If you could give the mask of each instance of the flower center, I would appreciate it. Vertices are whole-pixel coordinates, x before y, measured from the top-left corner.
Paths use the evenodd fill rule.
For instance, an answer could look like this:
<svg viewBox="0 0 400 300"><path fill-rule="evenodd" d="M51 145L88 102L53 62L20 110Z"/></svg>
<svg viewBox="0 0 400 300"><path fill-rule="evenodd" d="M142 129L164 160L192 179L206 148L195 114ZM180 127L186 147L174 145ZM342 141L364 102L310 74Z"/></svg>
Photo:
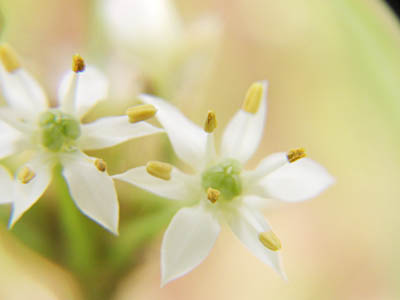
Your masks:
<svg viewBox="0 0 400 300"><path fill-rule="evenodd" d="M242 188L241 177L240 179L241 166L239 162L233 159L229 159L211 167L205 171L202 175L202 185L205 190L209 188L215 189L219 191L221 195L224 200L231 200L235 197L241 194Z"/></svg>
<svg viewBox="0 0 400 300"><path fill-rule="evenodd" d="M41 142L43 146L52 151L56 152L61 150L66 151L73 145L74 141L78 139L81 133L80 124L73 116L64 113L58 110L50 110L41 114L39 118L39 125L41 129Z"/></svg>

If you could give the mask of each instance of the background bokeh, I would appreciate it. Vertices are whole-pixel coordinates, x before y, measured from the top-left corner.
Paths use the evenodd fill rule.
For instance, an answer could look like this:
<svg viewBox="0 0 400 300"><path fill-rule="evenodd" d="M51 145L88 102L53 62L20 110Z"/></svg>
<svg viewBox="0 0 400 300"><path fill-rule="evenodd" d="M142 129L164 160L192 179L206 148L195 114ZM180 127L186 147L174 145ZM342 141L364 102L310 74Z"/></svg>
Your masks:
<svg viewBox="0 0 400 300"><path fill-rule="evenodd" d="M397 19L383 2L375 0L280 0L206 0L202 1L176 0L175 4L182 22L187 26L206 14L218 19L214 41L200 47L212 48L207 68L192 73L193 80L164 83L163 96L167 96L190 118L200 125L210 107L216 112L220 125L217 136L240 105L248 86L255 80L269 79L268 116L263 142L257 153L249 163L250 168L269 153L304 146L310 156L325 166L336 179L336 184L317 198L304 203L279 206L265 213L283 243L283 256L289 281L285 282L254 257L225 229L207 260L186 276L160 289L159 252L162 232L170 216L148 215L163 200L151 199L145 203L138 201L149 196L123 183L117 183L121 200L122 226L138 215L139 221L130 227L136 234L148 230L139 217L145 215L156 228L133 248L130 242L115 256L131 256L130 262L107 297L118 300L133 299L232 299L293 299L300 300L323 299L344 299L400 299L400 217L399 185L400 175L400 29ZM102 17L100 1L63 0L0 0L1 20L1 40L12 44L22 57L25 65L39 80L54 99L58 80L65 69L69 68L71 55L77 52L112 75L110 99L92 114L92 118L103 114L120 113L134 103L137 92L151 89L137 65L140 56L130 61L118 49L127 45L114 41ZM48 243L67 249L65 236L60 235L56 224L58 200L51 191L9 232L6 228L9 207L1 208L0 248L0 299L86 299L82 286L90 283L94 290L104 282L90 282L91 271L70 263L58 252L45 248ZM116 173L163 156L162 149L168 146L158 137L150 137L122 145L96 154L110 161L110 173ZM103 241L96 247L128 241L122 230L120 238L111 237L87 220L80 220ZM163 72L174 76L175 68L168 65ZM98 265L95 272L110 272ZM86 270L87 274L81 277L73 275ZM52 238L45 242L43 230Z"/></svg>

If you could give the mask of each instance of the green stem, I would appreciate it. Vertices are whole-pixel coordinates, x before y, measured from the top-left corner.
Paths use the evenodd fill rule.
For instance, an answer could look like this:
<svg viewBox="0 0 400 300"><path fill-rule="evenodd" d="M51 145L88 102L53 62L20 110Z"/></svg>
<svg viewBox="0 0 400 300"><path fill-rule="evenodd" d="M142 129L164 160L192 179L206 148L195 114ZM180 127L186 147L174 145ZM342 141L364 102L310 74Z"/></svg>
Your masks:
<svg viewBox="0 0 400 300"><path fill-rule="evenodd" d="M58 198L60 205L60 216L61 228L64 238L65 259L67 264L72 271L77 274L80 279L88 279L93 272L93 268L95 267L94 245L88 230L81 218L85 218L76 207L74 201L70 196L68 187L64 178L61 172L62 168L59 166L55 168L54 181Z"/></svg>

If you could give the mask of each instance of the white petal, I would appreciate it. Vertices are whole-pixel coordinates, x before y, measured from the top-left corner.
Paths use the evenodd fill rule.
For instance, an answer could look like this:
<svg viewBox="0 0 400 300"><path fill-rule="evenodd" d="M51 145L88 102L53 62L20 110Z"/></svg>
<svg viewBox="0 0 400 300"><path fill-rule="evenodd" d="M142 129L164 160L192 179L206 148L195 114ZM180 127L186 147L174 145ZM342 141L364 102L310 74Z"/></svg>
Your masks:
<svg viewBox="0 0 400 300"><path fill-rule="evenodd" d="M182 161L195 168L199 168L203 166L205 157L207 135L205 131L185 117L179 110L169 103L159 98L148 95L140 95L140 98L143 102L154 105L158 110L156 114L156 117L164 128L171 142L176 154Z"/></svg>
<svg viewBox="0 0 400 300"><path fill-rule="evenodd" d="M286 165L271 173L260 181L259 184L263 191L263 197L279 199L284 201L293 202L302 201L316 196L335 182L334 178L326 171L326 169L316 162L308 158L304 158Z"/></svg>
<svg viewBox="0 0 400 300"><path fill-rule="evenodd" d="M200 205L195 207L185 208L180 209L173 218L164 235L161 253L161 260L162 286L175 279L186 274L201 263L208 255L216 240L220 231L220 226L218 222L210 213L205 211Z"/></svg>
<svg viewBox="0 0 400 300"><path fill-rule="evenodd" d="M115 116L111 117L105 117L88 124L81 125L82 133L79 142L81 149L88 150L99 149L113 146L122 143L131 139L150 135L156 133L163 132L163 130L154 126L153 126L146 122L130 123L127 116Z"/></svg>
<svg viewBox="0 0 400 300"><path fill-rule="evenodd" d="M0 122L0 159L4 158L10 155L15 154L23 150L23 138L21 133L7 124L1 121Z"/></svg>
<svg viewBox="0 0 400 300"><path fill-rule="evenodd" d="M0 165L0 192L1 190L0 204L9 203L13 201L14 191L14 181L9 171L4 167Z"/></svg>
<svg viewBox="0 0 400 300"><path fill-rule="evenodd" d="M46 110L48 107L48 102L46 96L41 87L33 77L22 68L16 70L10 73L5 71L3 67L1 67L0 74L0 82L2 91L5 98L9 105L14 108L20 110L33 112L37 113Z"/></svg>
<svg viewBox="0 0 400 300"><path fill-rule="evenodd" d="M244 171L242 174L243 181L247 184L252 184L256 181L266 176L270 173L289 163L287 158L287 154L283 152L275 153L268 156L261 161L258 165L255 170L248 171Z"/></svg>
<svg viewBox="0 0 400 300"><path fill-rule="evenodd" d="M252 210L244 206L242 206L228 221L229 226L234 233L249 250L259 259L271 267L286 280L286 278L278 251L272 251L262 245L259 239L259 234L271 230L271 228L263 216L256 210Z"/></svg>
<svg viewBox="0 0 400 300"><path fill-rule="evenodd" d="M276 200L269 199L254 195L250 194L251 195L245 195L243 198L243 203L247 206L251 208L258 209L264 209L272 207L275 203L276 205Z"/></svg>
<svg viewBox="0 0 400 300"><path fill-rule="evenodd" d="M61 159L63 167L63 174L69 187L70 194L79 209L86 215L115 234L118 234L119 205L116 192L112 178L105 172L99 171L94 164L94 159L88 157L81 153L77 152L72 154L63 155Z"/></svg>
<svg viewBox="0 0 400 300"><path fill-rule="evenodd" d="M66 101L70 101L70 99L67 95L72 92L75 96L73 100L74 113L78 118L82 118L89 110L101 100L106 99L108 94L108 80L100 70L92 66L86 66L85 71L76 74L72 71L67 72L64 76L59 89L59 98L62 106L67 107L71 106ZM76 87L74 84L75 79L76 76L78 81Z"/></svg>
<svg viewBox="0 0 400 300"><path fill-rule="evenodd" d="M145 166L141 166L127 171L127 172L113 176L113 178L127 182L162 197L177 200L190 200L200 194L199 188L200 184L199 180L195 177L184 173L173 167L170 180L164 180L153 176L148 173Z"/></svg>
<svg viewBox="0 0 400 300"><path fill-rule="evenodd" d="M52 171L53 165L46 155L37 155L33 160L25 165L32 170L35 174L32 180L25 184L22 183L18 180L15 181L15 198L13 203L13 207L9 223L9 226L12 227L19 218L39 199L47 188L50 183L52 176Z"/></svg>
<svg viewBox="0 0 400 300"><path fill-rule="evenodd" d="M267 102L266 98L267 96L267 82L263 80L264 89L263 98L256 114L249 113L240 109L230 121L226 128L222 139L221 150L223 156L236 159L243 163L245 163L254 153L256 151L263 134L263 130L266 118Z"/></svg>
<svg viewBox="0 0 400 300"><path fill-rule="evenodd" d="M21 111L10 107L6 107L2 106L1 108L0 106L0 120L5 123L9 126L13 128L22 133L26 133L30 134L33 131L36 124L32 123L34 119L36 121L36 115L34 116L31 114L27 113L27 111Z"/></svg>

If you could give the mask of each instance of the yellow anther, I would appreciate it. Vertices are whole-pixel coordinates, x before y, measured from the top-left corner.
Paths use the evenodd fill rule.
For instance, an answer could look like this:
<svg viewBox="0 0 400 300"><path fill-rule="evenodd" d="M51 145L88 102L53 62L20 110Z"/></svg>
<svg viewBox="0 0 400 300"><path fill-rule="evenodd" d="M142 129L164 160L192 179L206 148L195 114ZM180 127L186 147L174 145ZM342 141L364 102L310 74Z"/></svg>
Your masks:
<svg viewBox="0 0 400 300"><path fill-rule="evenodd" d="M204 126L204 130L208 133L212 133L215 129L217 126L217 122L215 113L212 111L208 111L207 119L206 120Z"/></svg>
<svg viewBox="0 0 400 300"><path fill-rule="evenodd" d="M17 177L17 178L21 183L26 184L30 182L36 175L35 172L28 167L26 166L25 166L18 172Z"/></svg>
<svg viewBox="0 0 400 300"><path fill-rule="evenodd" d="M17 55L13 48L7 44L2 44L0 47L0 58L3 65L7 72L11 73L12 72L20 68L21 66Z"/></svg>
<svg viewBox="0 0 400 300"><path fill-rule="evenodd" d="M76 73L83 72L85 69L85 64L84 60L79 54L75 54L74 56L73 54L72 67L72 71Z"/></svg>
<svg viewBox="0 0 400 300"><path fill-rule="evenodd" d="M97 169L101 172L105 172L107 170L107 166L106 162L102 159L96 159L94 163Z"/></svg>
<svg viewBox="0 0 400 300"><path fill-rule="evenodd" d="M303 148L296 148L298 149L293 149L288 152L287 154L287 158L290 163L292 163L302 158L306 157L305 149Z"/></svg>
<svg viewBox="0 0 400 300"><path fill-rule="evenodd" d="M207 196L209 201L213 203L214 203L218 200L220 195L220 191L216 189L214 189L210 187L207 190Z"/></svg>
<svg viewBox="0 0 400 300"><path fill-rule="evenodd" d="M264 86L263 84L259 82L254 82L250 87L247 92L242 108L245 111L253 114L257 113L258 110L262 99L264 90Z"/></svg>
<svg viewBox="0 0 400 300"><path fill-rule="evenodd" d="M146 120L152 117L156 114L157 110L153 105L149 104L143 104L145 105L140 105L132 107L127 109L126 114L128 115L130 123L135 123L137 122Z"/></svg>
<svg viewBox="0 0 400 300"><path fill-rule="evenodd" d="M172 167L170 164L157 161L149 161L146 166L146 171L151 175L158 178L165 180L170 180L171 177Z"/></svg>
<svg viewBox="0 0 400 300"><path fill-rule="evenodd" d="M281 243L278 237L271 231L266 231L268 232L264 232L260 233L258 237L261 243L267 248L272 251L277 251L281 249L282 247Z"/></svg>

